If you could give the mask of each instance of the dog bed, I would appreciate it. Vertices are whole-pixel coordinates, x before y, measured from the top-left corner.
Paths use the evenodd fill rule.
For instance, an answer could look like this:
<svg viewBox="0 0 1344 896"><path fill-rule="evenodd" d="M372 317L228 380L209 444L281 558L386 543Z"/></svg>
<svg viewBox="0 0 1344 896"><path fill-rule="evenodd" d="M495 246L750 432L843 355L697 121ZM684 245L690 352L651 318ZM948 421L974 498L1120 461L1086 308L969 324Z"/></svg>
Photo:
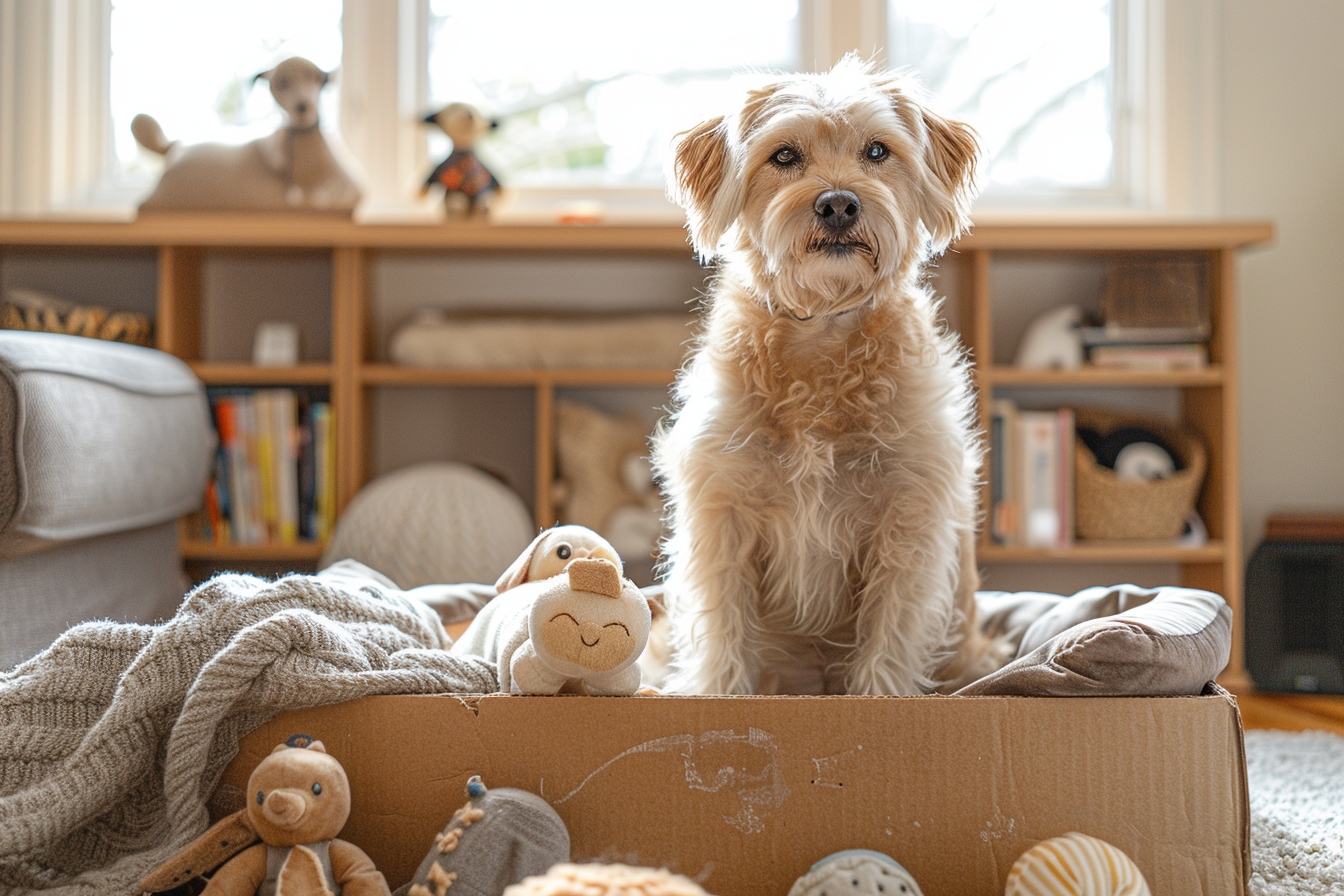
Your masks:
<svg viewBox="0 0 1344 896"><path fill-rule="evenodd" d="M1015 658L1001 669L958 690L959 695L1082 696L1151 696L1196 695L1226 666L1231 646L1232 611L1220 596L1206 591L1181 587L1146 589L1131 585L1091 588L1067 598L1053 594L984 592L977 594L983 632L1016 646Z"/></svg>

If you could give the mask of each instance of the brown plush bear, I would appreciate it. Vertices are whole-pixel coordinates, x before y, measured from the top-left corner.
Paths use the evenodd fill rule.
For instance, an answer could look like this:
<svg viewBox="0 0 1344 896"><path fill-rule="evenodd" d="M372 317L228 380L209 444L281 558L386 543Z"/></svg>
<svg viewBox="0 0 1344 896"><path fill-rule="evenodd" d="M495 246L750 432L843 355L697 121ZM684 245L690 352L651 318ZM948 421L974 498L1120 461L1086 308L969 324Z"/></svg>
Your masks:
<svg viewBox="0 0 1344 896"><path fill-rule="evenodd" d="M335 838L345 824L350 812L349 782L339 762L327 754L322 743L298 734L279 746L259 764L248 780L248 807L223 820L141 882L143 891L158 892L174 887L224 862L210 879L201 896L366 896L388 896L390 891L384 877L359 847Z"/></svg>

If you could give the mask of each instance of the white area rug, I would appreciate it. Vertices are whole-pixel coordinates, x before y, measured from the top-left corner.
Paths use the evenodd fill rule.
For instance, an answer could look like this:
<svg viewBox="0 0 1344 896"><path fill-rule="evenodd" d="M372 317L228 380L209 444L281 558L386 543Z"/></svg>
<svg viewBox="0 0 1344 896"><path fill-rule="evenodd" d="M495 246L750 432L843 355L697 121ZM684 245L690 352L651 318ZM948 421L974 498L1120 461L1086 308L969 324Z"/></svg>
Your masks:
<svg viewBox="0 0 1344 896"><path fill-rule="evenodd" d="M1330 733L1254 730L1245 733L1251 811L1252 865L1251 893L1255 896L1344 896L1344 738Z"/></svg>

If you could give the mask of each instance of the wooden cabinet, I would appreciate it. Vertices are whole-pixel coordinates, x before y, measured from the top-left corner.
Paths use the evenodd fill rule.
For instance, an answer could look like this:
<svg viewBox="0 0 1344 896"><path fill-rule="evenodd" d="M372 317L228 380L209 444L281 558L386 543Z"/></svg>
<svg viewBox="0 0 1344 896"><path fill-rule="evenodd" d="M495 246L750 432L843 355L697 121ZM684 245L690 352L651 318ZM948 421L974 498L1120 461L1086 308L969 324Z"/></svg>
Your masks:
<svg viewBox="0 0 1344 896"><path fill-rule="evenodd" d="M423 370L386 364L379 335L386 333L386 265L474 258L502 270L511 265L618 258L650 266L622 276L648 279L684 309L707 274L695 265L681 228L661 226L528 227L476 225L362 225L340 221L214 216L158 216L129 223L62 221L0 222L0 285L40 286L84 268L106 266L133 294L103 301L155 310L158 346L189 361L207 385L302 385L328 388L336 421L337 505L342 508L379 469L377 446L400 434L383 432L388 415L381 410L409 390L479 390L511 396L497 404L520 445L513 463L515 485L530 499L538 526L555 522L552 502L554 401L568 390L621 389L662 390L673 378L672 370ZM960 331L974 359L983 421L994 395L1008 395L1044 405L1149 405L1197 430L1208 448L1209 466L1198 507L1211 535L1207 544L1187 549L1168 542L1078 543L1063 549L1029 549L980 543L989 587L1013 571L1076 569L1076 577L1133 565L1169 570L1182 583L1225 594L1239 621L1228 683L1242 682L1240 623L1242 556L1237 453L1236 252L1272 237L1268 223L1112 221L1056 223L984 219L938 263L935 286L949 296L947 317ZM1175 253L1208 265L1213 328L1207 369L1167 372L1018 370L1009 363L1028 313L1068 301L1095 302L1098 271L1118 256ZM268 561L299 566L317 561L321 544L239 546L183 541L183 557L241 567ZM302 364L283 368L257 368L248 363L251 330L275 315L299 322L304 344ZM423 453L445 459L473 459L428 446ZM452 296L455 283L444 282L441 296Z"/></svg>

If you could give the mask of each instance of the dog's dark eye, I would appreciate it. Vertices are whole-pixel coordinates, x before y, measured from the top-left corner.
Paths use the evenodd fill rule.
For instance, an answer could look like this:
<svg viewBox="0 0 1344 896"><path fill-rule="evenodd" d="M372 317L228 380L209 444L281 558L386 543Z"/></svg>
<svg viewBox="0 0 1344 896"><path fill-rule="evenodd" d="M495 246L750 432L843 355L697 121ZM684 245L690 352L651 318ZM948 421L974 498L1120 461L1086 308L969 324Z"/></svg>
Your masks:
<svg viewBox="0 0 1344 896"><path fill-rule="evenodd" d="M782 147L771 156L770 160L774 165L784 168L791 167L798 163L801 159L800 155L797 151L790 147Z"/></svg>
<svg viewBox="0 0 1344 896"><path fill-rule="evenodd" d="M571 547L567 544L562 544L558 546L556 554L562 560L568 559L571 557L572 553Z"/></svg>
<svg viewBox="0 0 1344 896"><path fill-rule="evenodd" d="M320 795L322 792L322 787L320 783L316 782L312 784L311 789L314 795Z"/></svg>
<svg viewBox="0 0 1344 896"><path fill-rule="evenodd" d="M265 799L264 792L259 790L257 793L256 798L258 805L264 805Z"/></svg>
<svg viewBox="0 0 1344 896"><path fill-rule="evenodd" d="M890 154L888 149L882 142L874 141L867 148L865 152L865 156L867 160L876 162L884 160Z"/></svg>

